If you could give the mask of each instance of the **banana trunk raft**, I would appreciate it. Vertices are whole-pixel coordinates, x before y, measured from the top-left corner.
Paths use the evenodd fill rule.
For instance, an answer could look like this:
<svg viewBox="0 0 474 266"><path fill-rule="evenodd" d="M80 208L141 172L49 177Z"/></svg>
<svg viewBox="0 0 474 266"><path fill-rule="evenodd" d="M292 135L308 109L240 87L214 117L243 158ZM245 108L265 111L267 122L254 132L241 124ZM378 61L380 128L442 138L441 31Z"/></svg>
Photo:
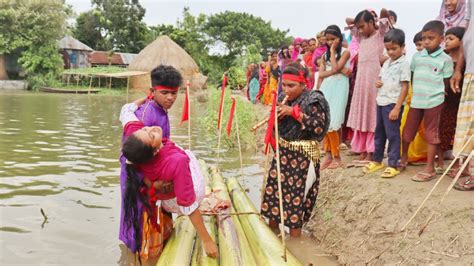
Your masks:
<svg viewBox="0 0 474 266"><path fill-rule="evenodd" d="M227 266L242 265L302 265L292 253L287 250L287 261L282 260L283 248L280 240L260 217L256 209L236 179L231 178L225 183L221 173L216 169L209 169L204 162L200 161L203 174L206 180L206 195L213 191L217 197L231 202L230 208L219 212L218 215L206 216L204 218L206 228L219 247L219 257L215 259L207 257L201 242L189 219L184 216L178 217L175 222L173 234L167 243L156 265L223 265Z"/></svg>

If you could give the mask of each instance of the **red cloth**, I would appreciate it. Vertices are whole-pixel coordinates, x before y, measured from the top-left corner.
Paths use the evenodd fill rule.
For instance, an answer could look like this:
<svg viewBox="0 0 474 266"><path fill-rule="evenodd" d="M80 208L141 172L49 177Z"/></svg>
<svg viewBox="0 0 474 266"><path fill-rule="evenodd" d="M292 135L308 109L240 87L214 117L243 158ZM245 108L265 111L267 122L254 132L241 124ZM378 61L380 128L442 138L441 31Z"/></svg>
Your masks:
<svg viewBox="0 0 474 266"><path fill-rule="evenodd" d="M163 139L163 145L162 147L152 160L146 163L137 165L137 170L151 181L153 182L158 180L169 181L173 181L174 187L174 191L167 194L158 194L157 199L162 200L171 199L176 197L178 205L187 207L195 202L196 197L192 180L191 171L189 165L189 158L185 152L174 144L171 140ZM144 127L143 123L139 121L136 121L127 123L124 129L125 138L129 136L138 130Z"/></svg>
<svg viewBox="0 0 474 266"><path fill-rule="evenodd" d="M276 95L277 90L276 90L272 93L274 93L273 97L273 101L270 114L270 119L269 119L267 128L265 136L264 142L266 146L265 149L265 153L268 154L269 150L269 145L270 143L275 150L276 146L276 141L273 135L275 120L275 116L277 97L277 93Z"/></svg>
<svg viewBox="0 0 474 266"><path fill-rule="evenodd" d="M230 136L232 125L235 109L236 103L235 98L232 97L232 105L230 111L227 127L227 134L230 138Z"/></svg>
<svg viewBox="0 0 474 266"><path fill-rule="evenodd" d="M187 86L186 90L184 103L183 107L182 116L179 126L180 128L184 121L188 121L189 119L189 87Z"/></svg>

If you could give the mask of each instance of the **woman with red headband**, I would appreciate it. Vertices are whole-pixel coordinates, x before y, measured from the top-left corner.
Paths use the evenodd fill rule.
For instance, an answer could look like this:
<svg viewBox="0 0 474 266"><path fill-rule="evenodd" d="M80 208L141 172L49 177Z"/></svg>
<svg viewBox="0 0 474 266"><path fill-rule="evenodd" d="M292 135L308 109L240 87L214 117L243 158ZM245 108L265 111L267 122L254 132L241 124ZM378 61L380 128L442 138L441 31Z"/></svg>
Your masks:
<svg viewBox="0 0 474 266"><path fill-rule="evenodd" d="M321 91L307 90L308 76L308 71L298 63L292 63L285 68L282 77L283 92L278 98L280 102L287 96L287 105L280 104L277 109L280 118L278 124L279 133L280 163L281 167L284 217L284 225L289 227L291 236L300 237L303 223L307 222L315 205L319 184L319 144L328 130L330 121L328 104ZM280 221L279 198L277 194L278 189L276 159L273 159L269 172L261 207L261 213L269 219L270 226L276 229Z"/></svg>

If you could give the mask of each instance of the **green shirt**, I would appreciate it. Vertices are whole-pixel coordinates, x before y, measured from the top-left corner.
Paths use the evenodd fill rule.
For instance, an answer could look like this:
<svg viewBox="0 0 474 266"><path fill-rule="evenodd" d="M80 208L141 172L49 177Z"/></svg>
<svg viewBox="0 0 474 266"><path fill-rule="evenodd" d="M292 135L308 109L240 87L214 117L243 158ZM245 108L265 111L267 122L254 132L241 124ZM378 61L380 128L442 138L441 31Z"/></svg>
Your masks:
<svg viewBox="0 0 474 266"><path fill-rule="evenodd" d="M445 90L444 79L451 77L453 73L453 62L450 56L445 53L440 47L438 50L430 54L425 49L414 55L411 64L411 70L413 73L413 94L411 102L411 107L421 109L429 109L438 106L444 102Z"/></svg>

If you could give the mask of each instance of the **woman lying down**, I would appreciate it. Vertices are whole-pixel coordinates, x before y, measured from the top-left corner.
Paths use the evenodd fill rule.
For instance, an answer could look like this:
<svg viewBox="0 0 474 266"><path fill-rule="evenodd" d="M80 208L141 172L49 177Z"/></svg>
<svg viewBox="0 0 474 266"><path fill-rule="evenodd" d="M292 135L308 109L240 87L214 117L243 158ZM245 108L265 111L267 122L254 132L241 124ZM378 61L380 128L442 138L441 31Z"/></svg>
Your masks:
<svg viewBox="0 0 474 266"><path fill-rule="evenodd" d="M160 255L165 241L169 236L171 230L166 230L166 223L172 224L170 217L161 210L171 213L175 213L188 216L203 243L207 255L211 257L217 257L218 249L205 227L199 207L200 202L204 197L204 179L200 169L199 164L192 152L185 150L174 144L171 140L162 138L162 129L157 126L145 127L143 123L138 119L134 113L145 100L145 98L123 106L120 115L120 120L124 128L125 140L122 147L123 154L127 160L127 178L125 194L123 198L125 210L124 218L127 228L133 227L137 252L143 258ZM156 181L165 181L172 182L173 188L171 192L162 194L156 194ZM139 205L143 206L143 213L139 213Z"/></svg>

